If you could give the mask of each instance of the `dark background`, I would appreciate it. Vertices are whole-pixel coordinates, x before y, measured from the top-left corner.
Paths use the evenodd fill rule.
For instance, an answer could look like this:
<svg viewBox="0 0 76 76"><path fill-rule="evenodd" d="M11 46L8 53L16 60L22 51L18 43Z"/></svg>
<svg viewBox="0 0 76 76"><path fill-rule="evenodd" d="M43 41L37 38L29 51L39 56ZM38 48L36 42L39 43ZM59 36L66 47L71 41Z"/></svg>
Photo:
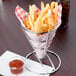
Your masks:
<svg viewBox="0 0 76 76"><path fill-rule="evenodd" d="M21 26L19 21L15 15L15 12L14 11L16 6L19 5L24 8L24 9L28 11L29 4L36 4L40 9L40 2L41 0L3 0L3 2L0 2L0 55L1 55L7 50L9 50L21 55L26 56L29 52L33 50L29 43L28 42L25 36L20 27ZM56 35L54 39L52 44L49 49L53 50L54 51L61 57L62 63L61 68L55 73L50 76L76 76L76 0L71 0L70 10L70 14L69 19L68 28L67 28L63 30L58 30ZM49 2L49 3L52 1L48 0L43 0L45 3Z"/></svg>

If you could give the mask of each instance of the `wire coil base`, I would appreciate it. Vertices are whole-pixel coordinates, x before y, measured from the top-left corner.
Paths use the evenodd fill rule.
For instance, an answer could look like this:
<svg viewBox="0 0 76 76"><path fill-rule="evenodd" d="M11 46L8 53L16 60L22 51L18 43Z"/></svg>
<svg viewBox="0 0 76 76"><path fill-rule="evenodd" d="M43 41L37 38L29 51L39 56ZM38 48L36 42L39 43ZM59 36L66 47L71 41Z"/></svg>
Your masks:
<svg viewBox="0 0 76 76"><path fill-rule="evenodd" d="M34 51L30 52L26 57L25 62L26 65L27 58L28 60L31 55L35 55L35 56L40 64L41 64L41 66L44 70L46 72L39 72L35 70L32 70L30 67L29 65L29 67L25 65L25 68L31 72L41 75L45 75L54 73L55 72L60 68L61 64L61 60L59 56L59 55L52 51L48 50L46 54L47 59L48 57L48 62L46 63L50 62L51 66L48 66L52 68L52 70L51 71L47 71L46 67L45 69L43 62L42 64L42 59L39 59L36 54L36 51ZM56 65L54 65L52 60L48 54L48 53L53 55L58 59L59 63L57 67L54 66ZM28 64L27 63L27 65L28 65ZM32 65L31 64L31 66L32 66Z"/></svg>

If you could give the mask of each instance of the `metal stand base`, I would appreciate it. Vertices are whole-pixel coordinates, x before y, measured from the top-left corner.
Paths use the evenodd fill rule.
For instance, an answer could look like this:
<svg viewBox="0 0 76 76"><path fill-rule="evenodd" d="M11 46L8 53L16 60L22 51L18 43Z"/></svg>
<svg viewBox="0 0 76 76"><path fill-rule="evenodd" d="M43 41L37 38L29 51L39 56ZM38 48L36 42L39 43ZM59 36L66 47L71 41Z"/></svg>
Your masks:
<svg viewBox="0 0 76 76"><path fill-rule="evenodd" d="M53 73L57 71L60 67L61 65L61 60L59 56L59 55L52 51L48 50L46 54L47 57L53 69L52 72L49 72L45 73L47 72L43 73L38 73L33 71L29 68L26 66L25 66L28 70L37 74L43 75ZM54 65L52 60L49 56L48 53L53 54L55 57L56 55L56 57L59 61L59 63L57 67L55 69L55 65ZM36 53L35 51L34 51L30 53L26 56L26 60L27 59L32 55L34 54L36 57L37 59L41 65L45 70L46 72L46 70L43 65L43 64L39 58L38 59L37 55L35 55Z"/></svg>

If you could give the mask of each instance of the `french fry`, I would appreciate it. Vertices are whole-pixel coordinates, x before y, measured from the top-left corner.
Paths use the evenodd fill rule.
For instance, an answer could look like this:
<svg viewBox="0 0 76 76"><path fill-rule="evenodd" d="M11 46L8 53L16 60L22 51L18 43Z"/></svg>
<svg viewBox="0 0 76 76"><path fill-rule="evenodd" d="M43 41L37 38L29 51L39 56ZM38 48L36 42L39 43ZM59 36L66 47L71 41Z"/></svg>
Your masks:
<svg viewBox="0 0 76 76"><path fill-rule="evenodd" d="M32 5L31 13L33 25L34 23L34 19L35 13L34 15L35 11L35 5Z"/></svg>
<svg viewBox="0 0 76 76"><path fill-rule="evenodd" d="M48 31L52 30L56 27L53 26L49 26Z"/></svg>
<svg viewBox="0 0 76 76"><path fill-rule="evenodd" d="M47 32L49 27L48 26L48 25L43 23L42 26L42 32Z"/></svg>
<svg viewBox="0 0 76 76"><path fill-rule="evenodd" d="M33 26L31 15L28 15L28 19L30 23L31 26Z"/></svg>
<svg viewBox="0 0 76 76"><path fill-rule="evenodd" d="M34 23L36 21L37 17L37 13L35 11L34 13Z"/></svg>
<svg viewBox="0 0 76 76"><path fill-rule="evenodd" d="M55 24L55 22L53 14L51 14L51 23L53 27Z"/></svg>
<svg viewBox="0 0 76 76"><path fill-rule="evenodd" d="M53 14L54 13L54 18L53 16L54 20L52 18L52 20L54 23L55 26L57 22L57 18L58 10L58 2L52 2L51 4L51 8ZM53 12L54 8L55 6L55 12L54 12Z"/></svg>
<svg viewBox="0 0 76 76"><path fill-rule="evenodd" d="M39 16L35 22L34 27L35 27L34 30L36 32L42 32L41 27L41 20L44 15L48 12L49 5L47 5L41 12Z"/></svg>
<svg viewBox="0 0 76 76"><path fill-rule="evenodd" d="M29 13L31 17L31 21L34 26L34 13L35 9L33 4L32 7L30 4L29 9L30 12Z"/></svg>
<svg viewBox="0 0 76 76"><path fill-rule="evenodd" d="M31 26L29 20L27 19L23 19L23 22L26 28L31 30Z"/></svg>
<svg viewBox="0 0 76 76"><path fill-rule="evenodd" d="M41 2L41 12L44 8L44 4L45 3Z"/></svg>
<svg viewBox="0 0 76 76"><path fill-rule="evenodd" d="M55 13L54 13L55 25L57 24L57 20L58 10L58 2L56 2L55 5Z"/></svg>
<svg viewBox="0 0 76 76"><path fill-rule="evenodd" d="M49 5L47 5L41 12L39 16L36 21L37 22L41 20L44 15L48 12Z"/></svg>
<svg viewBox="0 0 76 76"><path fill-rule="evenodd" d="M53 14L53 10L55 6L55 2L53 1L51 4L51 11Z"/></svg>
<svg viewBox="0 0 76 76"><path fill-rule="evenodd" d="M34 31L38 33L42 32L41 26L41 22L35 22L34 27Z"/></svg>
<svg viewBox="0 0 76 76"><path fill-rule="evenodd" d="M51 10L50 8L48 11L47 17L48 23L48 25L51 25L52 20L51 19L51 13L52 15Z"/></svg>
<svg viewBox="0 0 76 76"><path fill-rule="evenodd" d="M32 11L32 7L33 6L29 5L29 13L28 18L31 23L29 24L33 25L33 21L32 16L33 12ZM30 17L31 17L31 18L30 19Z"/></svg>
<svg viewBox="0 0 76 76"><path fill-rule="evenodd" d="M51 17L52 16L48 17L48 24L51 25L52 20L51 22Z"/></svg>
<svg viewBox="0 0 76 76"><path fill-rule="evenodd" d="M28 15L28 19L31 27L31 30L33 30L33 26L34 28L32 21L31 15Z"/></svg>
<svg viewBox="0 0 76 76"><path fill-rule="evenodd" d="M31 12L31 7L33 6L29 5L29 15Z"/></svg>
<svg viewBox="0 0 76 76"><path fill-rule="evenodd" d="M54 26L55 26L55 22L54 13L53 11L55 6L55 2L52 2L51 5L51 25Z"/></svg>
<svg viewBox="0 0 76 76"><path fill-rule="evenodd" d="M47 3L46 6L47 7L50 5Z"/></svg>
<svg viewBox="0 0 76 76"><path fill-rule="evenodd" d="M44 16L43 17L41 21L43 24L43 21L47 18L47 14Z"/></svg>

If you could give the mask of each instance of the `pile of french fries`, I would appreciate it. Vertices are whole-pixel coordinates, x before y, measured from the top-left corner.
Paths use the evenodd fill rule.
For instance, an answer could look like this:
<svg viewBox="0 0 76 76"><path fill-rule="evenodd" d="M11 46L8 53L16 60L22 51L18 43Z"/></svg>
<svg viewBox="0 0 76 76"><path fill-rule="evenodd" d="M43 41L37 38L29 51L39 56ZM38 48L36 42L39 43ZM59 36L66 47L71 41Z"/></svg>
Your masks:
<svg viewBox="0 0 76 76"><path fill-rule="evenodd" d="M43 2L41 2L41 10L36 12L35 10L36 6L34 5L29 5L29 12L27 18L23 19L23 22L25 26L27 29L33 31L31 32L41 33L46 32L52 30L56 27L57 23L58 7L58 2L54 2L54 1L50 3L52 4L46 4L45 6Z"/></svg>

